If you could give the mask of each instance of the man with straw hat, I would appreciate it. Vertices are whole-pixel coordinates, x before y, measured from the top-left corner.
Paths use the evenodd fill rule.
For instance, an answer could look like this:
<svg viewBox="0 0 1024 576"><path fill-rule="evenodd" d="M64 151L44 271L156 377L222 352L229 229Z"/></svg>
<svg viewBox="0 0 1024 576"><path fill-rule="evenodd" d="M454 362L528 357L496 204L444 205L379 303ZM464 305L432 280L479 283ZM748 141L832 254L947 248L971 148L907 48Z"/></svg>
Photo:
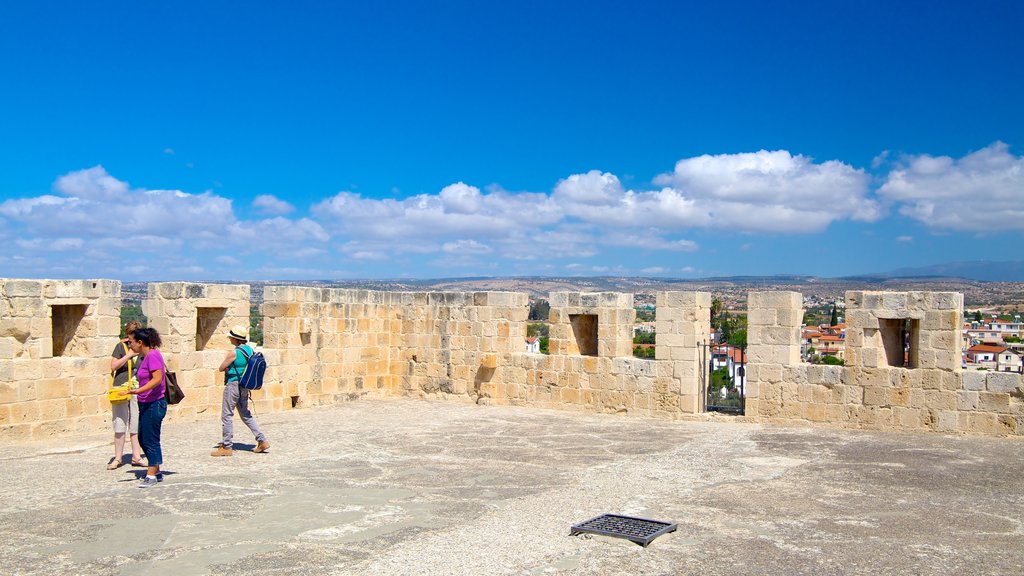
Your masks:
<svg viewBox="0 0 1024 576"><path fill-rule="evenodd" d="M229 332L229 339L234 347L232 351L228 352L219 368L220 371L225 373L225 386L222 405L222 422L223 440L210 455L216 457L233 455L233 414L236 407L242 420L255 436L258 445L253 449L253 453L263 453L269 450L270 444L260 429L256 420L250 411L248 405L252 391L239 387L239 380L244 372L248 358L253 354L253 348L247 344L248 330L240 325L234 325Z"/></svg>

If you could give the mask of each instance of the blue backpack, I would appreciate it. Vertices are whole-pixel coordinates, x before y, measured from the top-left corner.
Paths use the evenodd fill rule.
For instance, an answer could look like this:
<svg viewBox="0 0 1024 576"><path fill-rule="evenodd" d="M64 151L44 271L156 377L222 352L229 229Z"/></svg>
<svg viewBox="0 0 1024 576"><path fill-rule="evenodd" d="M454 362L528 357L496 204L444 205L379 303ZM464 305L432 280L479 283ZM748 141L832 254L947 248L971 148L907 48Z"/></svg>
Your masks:
<svg viewBox="0 0 1024 576"><path fill-rule="evenodd" d="M258 390L262 388L263 384L264 375L267 365L264 356L261 352L255 352L251 354L246 354L246 348L239 345L236 349L240 351L246 360L246 364L245 369L238 381L239 388L251 390Z"/></svg>

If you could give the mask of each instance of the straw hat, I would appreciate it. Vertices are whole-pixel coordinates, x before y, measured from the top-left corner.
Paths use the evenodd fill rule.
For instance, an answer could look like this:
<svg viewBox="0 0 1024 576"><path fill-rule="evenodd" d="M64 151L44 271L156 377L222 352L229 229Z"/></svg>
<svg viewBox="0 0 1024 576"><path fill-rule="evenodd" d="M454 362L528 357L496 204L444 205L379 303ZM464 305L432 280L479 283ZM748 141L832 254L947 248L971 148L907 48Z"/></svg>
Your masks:
<svg viewBox="0 0 1024 576"><path fill-rule="evenodd" d="M235 325L230 329L229 333L229 337L235 339L245 342L248 340L248 329L240 325Z"/></svg>

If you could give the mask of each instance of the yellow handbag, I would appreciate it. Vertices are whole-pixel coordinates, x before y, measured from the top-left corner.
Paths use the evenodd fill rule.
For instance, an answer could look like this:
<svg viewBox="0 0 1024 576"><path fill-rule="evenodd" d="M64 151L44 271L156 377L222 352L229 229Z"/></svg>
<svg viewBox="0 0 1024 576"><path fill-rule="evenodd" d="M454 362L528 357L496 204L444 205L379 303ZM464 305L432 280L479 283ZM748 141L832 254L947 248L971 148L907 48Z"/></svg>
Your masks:
<svg viewBox="0 0 1024 576"><path fill-rule="evenodd" d="M117 386L113 386L114 378L114 373L111 373L108 385L107 399L112 404L119 404L128 401L130 398L128 391L134 388L136 383L134 369L134 358L128 359L128 369L129 381L125 384ZM127 354L127 345L125 349Z"/></svg>
<svg viewBox="0 0 1024 576"><path fill-rule="evenodd" d="M117 386L112 386L112 377L111 379L111 384L108 388L107 397L111 404L119 404L129 400L130 396L127 392L131 389L129 384Z"/></svg>

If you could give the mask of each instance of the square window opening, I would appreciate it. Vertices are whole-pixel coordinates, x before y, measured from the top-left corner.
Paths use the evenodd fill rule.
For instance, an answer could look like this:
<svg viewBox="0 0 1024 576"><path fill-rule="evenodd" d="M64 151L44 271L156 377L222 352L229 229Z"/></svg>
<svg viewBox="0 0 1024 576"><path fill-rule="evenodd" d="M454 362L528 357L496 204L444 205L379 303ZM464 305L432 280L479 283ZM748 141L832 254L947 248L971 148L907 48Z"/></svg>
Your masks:
<svg viewBox="0 0 1024 576"><path fill-rule="evenodd" d="M204 351L214 335L218 327L225 317L227 313L227 308L196 307L196 335L195 339L196 347L196 351Z"/></svg>
<svg viewBox="0 0 1024 576"><path fill-rule="evenodd" d="M77 347L76 337L81 324L88 310L88 305L51 305L51 314L52 357L76 355Z"/></svg>
<svg viewBox="0 0 1024 576"><path fill-rule="evenodd" d="M886 357L887 365L895 367L914 368L918 367L918 358L920 346L920 337L919 320L903 318L896 319L879 319L879 331Z"/></svg>
<svg viewBox="0 0 1024 576"><path fill-rule="evenodd" d="M569 317L575 342L580 355L589 356L598 356L598 319L597 315L589 314L570 314Z"/></svg>

